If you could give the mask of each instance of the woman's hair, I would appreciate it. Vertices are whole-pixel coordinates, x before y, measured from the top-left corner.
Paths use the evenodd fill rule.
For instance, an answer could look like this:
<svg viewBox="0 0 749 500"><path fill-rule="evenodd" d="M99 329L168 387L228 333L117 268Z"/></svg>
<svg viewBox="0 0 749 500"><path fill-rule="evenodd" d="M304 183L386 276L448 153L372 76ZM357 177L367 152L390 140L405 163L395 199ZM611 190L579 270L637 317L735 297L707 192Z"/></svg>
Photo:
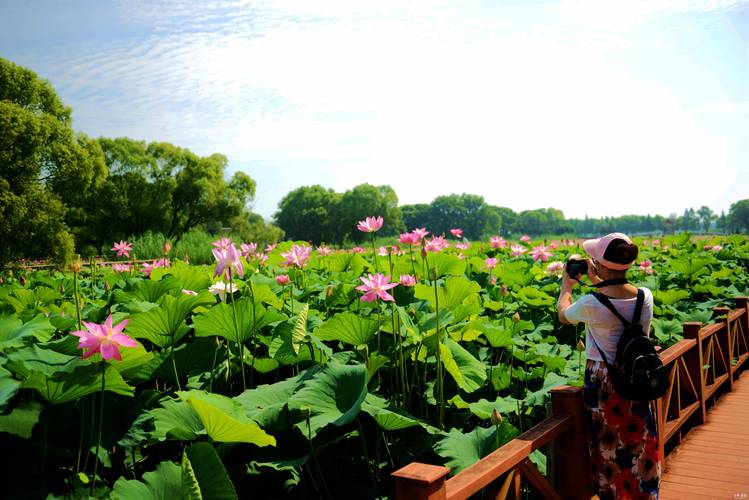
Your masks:
<svg viewBox="0 0 749 500"><path fill-rule="evenodd" d="M622 239L617 238L611 241L605 251L603 257L606 260L618 264L629 264L634 262L638 256L639 250L637 245L633 243L629 243Z"/></svg>

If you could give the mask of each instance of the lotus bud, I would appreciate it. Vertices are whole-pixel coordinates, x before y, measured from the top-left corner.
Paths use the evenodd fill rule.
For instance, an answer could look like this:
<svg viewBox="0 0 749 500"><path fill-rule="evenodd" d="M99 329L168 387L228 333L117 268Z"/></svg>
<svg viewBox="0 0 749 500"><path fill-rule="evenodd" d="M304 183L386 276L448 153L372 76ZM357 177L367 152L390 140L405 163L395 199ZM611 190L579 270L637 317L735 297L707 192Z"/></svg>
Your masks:
<svg viewBox="0 0 749 500"><path fill-rule="evenodd" d="M579 340L577 344L577 350L580 351L585 351L585 345L582 340Z"/></svg>
<svg viewBox="0 0 749 500"><path fill-rule="evenodd" d="M80 272L82 265L80 258L77 254L73 259L71 263L69 265L70 270L74 273L76 273Z"/></svg>
<svg viewBox="0 0 749 500"><path fill-rule="evenodd" d="M325 292L327 298L328 298L332 297L335 291L336 287L335 285L330 285L326 287Z"/></svg>
<svg viewBox="0 0 749 500"><path fill-rule="evenodd" d="M165 254L169 254L172 248L170 243L168 240L164 242L163 249Z"/></svg>
<svg viewBox="0 0 749 500"><path fill-rule="evenodd" d="M504 285L502 285L500 289L500 294L501 292L502 296L507 296L509 293L508 288Z"/></svg>
<svg viewBox="0 0 749 500"><path fill-rule="evenodd" d="M20 275L19 278L19 283L21 286L25 286L26 284L26 280L24 276L22 275Z"/></svg>
<svg viewBox="0 0 749 500"><path fill-rule="evenodd" d="M105 291L110 291L111 288L109 283L105 281L104 283L104 287Z"/></svg>
<svg viewBox="0 0 749 500"><path fill-rule="evenodd" d="M284 286L289 284L290 280L288 275L284 274L281 274L276 276L275 280L278 285Z"/></svg>
<svg viewBox="0 0 749 500"><path fill-rule="evenodd" d="M490 285L496 285L497 281L497 278L495 276L491 276L488 281Z"/></svg>
<svg viewBox="0 0 749 500"><path fill-rule="evenodd" d="M512 317L512 321L516 323L517 323L521 320L520 316L518 312L515 312Z"/></svg>
<svg viewBox="0 0 749 500"><path fill-rule="evenodd" d="M493 425L497 426L501 424L503 420L503 419L499 411L495 408L492 411L491 416L490 418Z"/></svg>

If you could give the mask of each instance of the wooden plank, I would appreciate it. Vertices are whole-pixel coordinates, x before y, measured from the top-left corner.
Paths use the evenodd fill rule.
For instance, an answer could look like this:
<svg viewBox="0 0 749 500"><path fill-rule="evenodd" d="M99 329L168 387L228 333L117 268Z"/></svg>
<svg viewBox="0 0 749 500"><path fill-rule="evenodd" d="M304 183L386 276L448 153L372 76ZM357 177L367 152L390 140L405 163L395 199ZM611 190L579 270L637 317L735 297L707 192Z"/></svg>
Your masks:
<svg viewBox="0 0 749 500"><path fill-rule="evenodd" d="M719 499L723 500L732 499L734 494L738 492L731 488L718 488L704 487L692 485L686 485L669 482L662 482L659 494L661 493L670 496L675 496L679 498L684 498L683 495L686 494L698 495L702 499Z"/></svg>
<svg viewBox="0 0 749 500"><path fill-rule="evenodd" d="M551 500L562 500L562 497L557 494L544 476L540 474L536 466L527 459L519 465L519 470L522 475L535 490L537 492L541 494L544 499Z"/></svg>
<svg viewBox="0 0 749 500"><path fill-rule="evenodd" d="M521 462L533 451L545 445L572 425L570 418L566 416L554 416L548 418L482 459L478 462L460 472L446 482L447 498L454 500L465 499L486 486L497 478L516 466Z"/></svg>
<svg viewBox="0 0 749 500"><path fill-rule="evenodd" d="M713 449L705 450L698 450L690 448L688 449L683 449L681 452L683 457L692 457L696 458L698 457L711 459L711 463L717 463L728 462L745 464L749 464L749 457L745 457L724 453L721 451Z"/></svg>
<svg viewBox="0 0 749 500"><path fill-rule="evenodd" d="M727 478L730 482L734 482L738 481L742 484L746 483L747 479L746 471L730 469L726 469L720 465L713 465L703 464L699 467L694 467L694 464L684 463L669 463L668 470L663 476L664 479L669 479L672 474L684 476L713 479Z"/></svg>
<svg viewBox="0 0 749 500"><path fill-rule="evenodd" d="M747 486L745 480L737 483L730 481L723 477L719 479L711 479L668 473L668 479L664 478L667 482L695 486L700 486L714 488L727 488L735 490L736 492L740 491L740 488Z"/></svg>
<svg viewBox="0 0 749 500"><path fill-rule="evenodd" d="M696 468L704 466L714 466L719 463L717 461L709 457L679 457L678 463ZM749 473L749 464L742 464L734 462L724 462L719 464L721 468L724 468L731 473ZM668 474L668 468L673 461L667 459L667 471L663 474Z"/></svg>
<svg viewBox="0 0 749 500"><path fill-rule="evenodd" d="M689 448L687 449L687 453L700 453L709 454L717 452L728 457L727 460L736 460L749 463L749 458L744 449L730 448L722 447L718 448L714 445L697 442L688 443ZM686 449L686 442L684 444L684 445Z"/></svg>
<svg viewBox="0 0 749 500"><path fill-rule="evenodd" d="M665 440L668 441L681 427L684 423L700 406L700 402L696 402L682 409L681 416L675 419L671 420L666 423L665 436Z"/></svg>

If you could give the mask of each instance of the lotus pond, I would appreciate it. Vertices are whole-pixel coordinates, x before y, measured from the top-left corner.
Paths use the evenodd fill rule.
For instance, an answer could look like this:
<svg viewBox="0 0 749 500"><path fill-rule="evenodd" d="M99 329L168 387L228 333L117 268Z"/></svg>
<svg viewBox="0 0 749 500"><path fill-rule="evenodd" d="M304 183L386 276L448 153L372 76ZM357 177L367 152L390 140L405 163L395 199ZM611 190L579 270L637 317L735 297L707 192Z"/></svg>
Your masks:
<svg viewBox="0 0 749 500"><path fill-rule="evenodd" d="M218 241L215 245L216 266L192 266L171 255L141 268L123 257L117 267L74 267L66 272L20 271L5 274L0 289L0 446L6 459L1 471L6 498L258 498L379 498L390 494L389 472L415 460L463 469L546 417L549 388L562 384L581 385L581 326L560 325L555 316L562 261L581 250L578 241L506 241L498 237L481 243L425 237L417 232L402 236L398 248L314 249L301 242L285 242L259 253L254 246ZM638 242L641 254L629 280L653 289L656 307L652 334L663 347L681 339L681 321L710 321L715 305L733 305L733 297L749 294L749 242L745 236L701 238L680 235ZM543 473L546 457L538 450L531 457Z"/></svg>

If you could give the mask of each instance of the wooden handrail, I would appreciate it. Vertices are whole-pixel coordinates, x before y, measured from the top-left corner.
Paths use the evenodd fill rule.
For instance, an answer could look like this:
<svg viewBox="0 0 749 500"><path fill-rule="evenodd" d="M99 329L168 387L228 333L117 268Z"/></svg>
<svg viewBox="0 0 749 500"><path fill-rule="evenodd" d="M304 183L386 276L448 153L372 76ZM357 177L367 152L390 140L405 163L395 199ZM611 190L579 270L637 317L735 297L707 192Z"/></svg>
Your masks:
<svg viewBox="0 0 749 500"><path fill-rule="evenodd" d="M551 390L552 409L553 415L453 477L446 480L448 468L414 462L392 473L397 499L462 500L492 484L503 475L508 475L501 490L505 493L510 485L518 493L521 476L545 498L589 499L588 478L588 457L583 414L582 387L559 386ZM669 369L673 384L668 393L655 402L661 457L665 457L665 445L671 439L682 436L682 428L690 421L700 424L706 422L708 400L724 387L731 391L734 378L749 358L749 297L737 297L737 309L715 308L715 314L721 317L715 323L706 325L696 322L683 323L684 339L659 353L662 361ZM555 485L553 489L528 460L528 454L550 442L554 443ZM707 357L715 359L716 353L728 362L723 365L724 373L716 372L715 366L706 367Z"/></svg>

